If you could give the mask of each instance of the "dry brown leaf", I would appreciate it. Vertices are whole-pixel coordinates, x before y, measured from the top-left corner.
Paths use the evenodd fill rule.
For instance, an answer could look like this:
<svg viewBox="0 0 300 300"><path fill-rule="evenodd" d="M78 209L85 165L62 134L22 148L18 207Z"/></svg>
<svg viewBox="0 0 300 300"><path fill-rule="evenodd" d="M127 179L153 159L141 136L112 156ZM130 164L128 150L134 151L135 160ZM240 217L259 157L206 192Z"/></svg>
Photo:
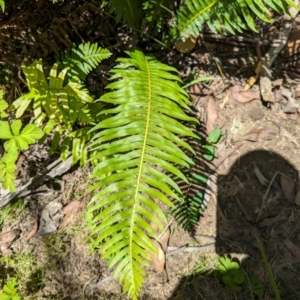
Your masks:
<svg viewBox="0 0 300 300"><path fill-rule="evenodd" d="M279 130L279 135L283 137L286 137L288 139L298 147L300 146L296 139L297 138L290 133L282 126L274 122L274 124L278 126Z"/></svg>
<svg viewBox="0 0 300 300"><path fill-rule="evenodd" d="M251 130L244 136L244 137L239 140L244 141L258 142L262 142L267 140L271 140L276 137L276 133L272 132L267 129L261 128L259 129L255 128Z"/></svg>
<svg viewBox="0 0 300 300"><path fill-rule="evenodd" d="M200 101L201 106L203 107L206 113L206 130L208 134L217 128L218 122L218 114L217 109L214 98L210 95L207 96L202 98Z"/></svg>
<svg viewBox="0 0 300 300"><path fill-rule="evenodd" d="M149 254L151 258L151 264L156 271L162 273L164 272L165 268L165 253L163 249L162 248L161 244L154 240L153 239L153 244L157 250L157 253L149 253Z"/></svg>
<svg viewBox="0 0 300 300"><path fill-rule="evenodd" d="M165 231L160 237L160 242L157 241L153 239L153 244L157 250L157 253L149 253L149 254L151 258L151 264L156 271L162 273L165 271L165 267L166 259L165 255L167 251L170 234L170 225L168 225L165 230ZM159 233L159 229L158 229L157 225L151 222L151 227L158 233Z"/></svg>
<svg viewBox="0 0 300 300"><path fill-rule="evenodd" d="M231 88L231 94L233 99L241 103L246 103L251 101L260 99L260 93L258 90L253 91L251 90L245 91L243 87L241 86L236 85L232 87Z"/></svg>
<svg viewBox="0 0 300 300"><path fill-rule="evenodd" d="M255 73L256 75L249 78L245 86L244 90L246 91L250 89L255 83L258 79L260 75L262 67L262 60L259 60L259 61L255 70Z"/></svg>
<svg viewBox="0 0 300 300"><path fill-rule="evenodd" d="M278 114L282 119L287 120L288 118L286 113L284 113L281 109L278 113Z"/></svg>
<svg viewBox="0 0 300 300"><path fill-rule="evenodd" d="M278 78L280 79L277 79L273 81L272 82L272 86L275 87L281 87L283 83L283 78Z"/></svg>
<svg viewBox="0 0 300 300"><path fill-rule="evenodd" d="M228 92L222 102L222 103L219 104L220 109L223 109L229 100L229 92Z"/></svg>
<svg viewBox="0 0 300 300"><path fill-rule="evenodd" d="M11 245L14 241L19 235L21 231L19 230L21 229L14 229L10 231L2 234L0 236L0 247L1 251L3 251L11 246Z"/></svg>
<svg viewBox="0 0 300 300"><path fill-rule="evenodd" d="M71 223L72 223L74 219L82 207L82 202L77 200L71 202L66 206L63 209L64 216L62 221L59 227L59 230L65 227Z"/></svg>
<svg viewBox="0 0 300 300"><path fill-rule="evenodd" d="M260 220L260 225L263 226L273 226L271 225L277 224L282 221L284 221L288 219L288 216L285 211L280 211L278 215L274 217L265 218L262 220Z"/></svg>
<svg viewBox="0 0 300 300"><path fill-rule="evenodd" d="M295 54L300 53L300 28L297 28L296 30L291 33L287 43L283 51L282 52L282 56L287 57L289 57Z"/></svg>
<svg viewBox="0 0 300 300"><path fill-rule="evenodd" d="M38 223L35 219L35 223L32 229L28 235L27 235L26 239L27 241L31 239L36 233L38 229Z"/></svg>
<svg viewBox="0 0 300 300"><path fill-rule="evenodd" d="M187 53L193 50L196 44L197 38L193 37L188 37L190 38L185 39L185 41L179 41L175 43L175 46L176 50L182 53Z"/></svg>
<svg viewBox="0 0 300 300"><path fill-rule="evenodd" d="M284 241L284 243L286 246L295 257L300 261L300 251L299 247L298 247L290 241L286 240L288 241Z"/></svg>
<svg viewBox="0 0 300 300"><path fill-rule="evenodd" d="M287 178L281 174L280 179L281 186L283 193L283 194L288 201L293 204L295 200L295 183Z"/></svg>

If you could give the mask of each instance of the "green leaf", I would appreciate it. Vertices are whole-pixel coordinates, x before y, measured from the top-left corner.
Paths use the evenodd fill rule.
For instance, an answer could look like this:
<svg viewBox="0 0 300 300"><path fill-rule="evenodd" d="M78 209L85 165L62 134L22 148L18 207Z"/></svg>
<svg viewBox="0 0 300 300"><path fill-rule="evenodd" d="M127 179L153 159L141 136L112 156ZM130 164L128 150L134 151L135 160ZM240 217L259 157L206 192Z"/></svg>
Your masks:
<svg viewBox="0 0 300 300"><path fill-rule="evenodd" d="M18 136L20 132L20 130L22 126L22 124L21 120L16 120L12 122L11 127L12 132L14 136Z"/></svg>
<svg viewBox="0 0 300 300"><path fill-rule="evenodd" d="M9 123L6 121L0 121L0 139L9 139L13 138L13 136L10 129Z"/></svg>
<svg viewBox="0 0 300 300"><path fill-rule="evenodd" d="M216 129L209 134L207 138L207 142L213 144L217 143L220 138L222 134L221 130L218 128Z"/></svg>
<svg viewBox="0 0 300 300"><path fill-rule="evenodd" d="M163 232L167 219L163 211L157 203L162 203L169 207L175 207L171 200L181 198L180 190L176 182L167 174L172 173L183 180L187 180L179 168L183 166L188 167L192 161L179 147L193 151L191 147L180 139L177 135L196 137L194 133L179 121L184 120L196 123L196 119L189 117L184 113L184 109L188 108L189 101L187 93L177 84L182 81L176 74L175 69L159 62L153 57L144 55L141 51L136 50L128 53L129 58L121 58L118 65L111 71L114 75L110 78L113 82L109 86L113 91L107 93L101 97L100 102L113 104L117 107L100 113L109 114L107 118L99 122L91 131L93 138L89 151L95 152L93 159L100 161L93 171L95 183L91 190L100 190L92 198L89 204L88 211L89 215L94 214L93 222L94 232L97 237L93 244L100 252L104 258L109 258L109 267L115 266L115 276L120 275L119 281L124 284L124 292L129 294L132 299L137 299L144 280L144 266L149 265L151 252L156 252L152 239L158 239L157 234L150 225L151 221Z"/></svg>
<svg viewBox="0 0 300 300"><path fill-rule="evenodd" d="M5 100L1 99L2 98L1 93L0 95L0 118L5 118L9 115L6 113L5 114L5 110L8 106L7 102ZM3 95L3 91L1 90L0 89L0 93L2 92Z"/></svg>
<svg viewBox="0 0 300 300"><path fill-rule="evenodd" d="M0 0L0 6L3 12L5 11L5 0Z"/></svg>
<svg viewBox="0 0 300 300"><path fill-rule="evenodd" d="M35 143L38 139L42 138L44 134L43 131L34 124L27 124L21 132L21 134L15 138L17 146L18 145L19 150L24 150L28 149L29 145Z"/></svg>

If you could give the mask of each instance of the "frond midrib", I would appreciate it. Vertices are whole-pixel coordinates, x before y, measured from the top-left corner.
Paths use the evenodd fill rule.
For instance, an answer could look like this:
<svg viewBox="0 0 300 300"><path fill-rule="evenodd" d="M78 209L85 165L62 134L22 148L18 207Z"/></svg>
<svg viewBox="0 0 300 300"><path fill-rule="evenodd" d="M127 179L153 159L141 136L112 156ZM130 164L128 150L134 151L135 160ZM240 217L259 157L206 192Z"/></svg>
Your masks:
<svg viewBox="0 0 300 300"><path fill-rule="evenodd" d="M145 155L150 124L151 106L152 95L151 90L151 82L150 69L149 62L147 57L145 57L145 61L147 73L148 85L148 104L146 120L146 126L144 135L144 139L141 151L140 166L139 164L138 174L136 182L136 187L134 197L134 203L132 211L132 215L130 225L130 236L129 234L130 240L129 246L130 248L130 259L132 278L135 278L135 275L133 273L134 268L135 270L134 263L133 239L134 237L134 229L135 221L136 207L138 204L138 197L140 185L141 183L142 171L144 163Z"/></svg>
<svg viewBox="0 0 300 300"><path fill-rule="evenodd" d="M208 10L209 10L221 0L216 0L211 3L206 7L202 10L200 11L196 14L184 24L183 25L180 29L179 27L179 33L181 33L191 24L198 18L202 15Z"/></svg>

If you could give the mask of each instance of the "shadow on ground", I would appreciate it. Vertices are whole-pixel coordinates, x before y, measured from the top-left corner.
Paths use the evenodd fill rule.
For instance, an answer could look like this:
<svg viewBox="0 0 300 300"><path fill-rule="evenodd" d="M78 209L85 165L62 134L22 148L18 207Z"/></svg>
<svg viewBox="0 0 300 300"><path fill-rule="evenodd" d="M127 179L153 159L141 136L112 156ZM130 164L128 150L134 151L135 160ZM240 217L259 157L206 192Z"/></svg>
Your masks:
<svg viewBox="0 0 300 300"><path fill-rule="evenodd" d="M300 257L299 253L300 237L300 207L294 204L298 181L298 173L289 161L274 153L266 151L253 151L239 158L225 176L219 176L217 183L218 187L217 231L216 242L216 251L219 256L243 257L241 265L248 277L253 275L257 277L263 286L264 290L262 299L275 299L261 254L258 248L257 239L261 242L272 271L282 299L291 300L300 299L299 289ZM182 278L169 300L184 299L233 299L233 296L215 275L206 275L196 271L193 275ZM235 299L258 299L250 292L242 288L242 292L236 293Z"/></svg>

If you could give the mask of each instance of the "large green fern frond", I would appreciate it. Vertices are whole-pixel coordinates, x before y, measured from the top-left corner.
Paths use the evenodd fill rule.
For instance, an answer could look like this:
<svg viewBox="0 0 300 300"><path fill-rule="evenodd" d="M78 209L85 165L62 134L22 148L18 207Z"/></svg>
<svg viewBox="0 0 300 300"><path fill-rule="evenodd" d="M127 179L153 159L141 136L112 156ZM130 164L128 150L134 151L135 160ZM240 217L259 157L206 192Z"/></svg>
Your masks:
<svg viewBox="0 0 300 300"><path fill-rule="evenodd" d="M91 146L92 150L98 152L93 158L100 161L93 171L93 176L97 181L91 189L97 191L96 195L91 199L88 210L89 214L94 213L95 235L97 233L96 244L101 244L100 252L104 258L109 258L109 267L116 266L114 275L120 278L120 283L124 283L124 289L133 299L137 298L143 282L144 273L143 266L148 266L150 258L149 253L156 251L151 238L158 239L157 234L150 224L154 222L162 232L166 218L161 207L160 203L173 208L172 199L180 200L180 190L176 183L166 173L171 174L186 181L185 177L178 166L188 167L193 162L179 147L192 151L192 147L177 136L196 136L189 128L184 125L179 121L196 122L196 119L185 114L183 109L188 109L189 100L187 94L178 84L181 80L174 73L175 69L159 62L152 57L144 56L141 51L128 52L129 58L117 59L121 63L112 70L114 74L111 78L114 82L107 86L114 91L108 93L101 97L100 101L117 105L115 108L104 110L101 114L111 115L94 127L95 134Z"/></svg>
<svg viewBox="0 0 300 300"><path fill-rule="evenodd" d="M297 7L292 0L220 0L188 0L179 8L176 25L172 28L172 35L175 37L179 37L184 40L185 39L192 36L197 36L202 29L202 25L206 23L213 32L228 31L233 34L236 32L240 32L245 29L250 29L256 32L256 23L253 17L255 15L265 22L272 22L271 14L269 10L271 8L278 12L288 12L287 8L290 6Z"/></svg>

